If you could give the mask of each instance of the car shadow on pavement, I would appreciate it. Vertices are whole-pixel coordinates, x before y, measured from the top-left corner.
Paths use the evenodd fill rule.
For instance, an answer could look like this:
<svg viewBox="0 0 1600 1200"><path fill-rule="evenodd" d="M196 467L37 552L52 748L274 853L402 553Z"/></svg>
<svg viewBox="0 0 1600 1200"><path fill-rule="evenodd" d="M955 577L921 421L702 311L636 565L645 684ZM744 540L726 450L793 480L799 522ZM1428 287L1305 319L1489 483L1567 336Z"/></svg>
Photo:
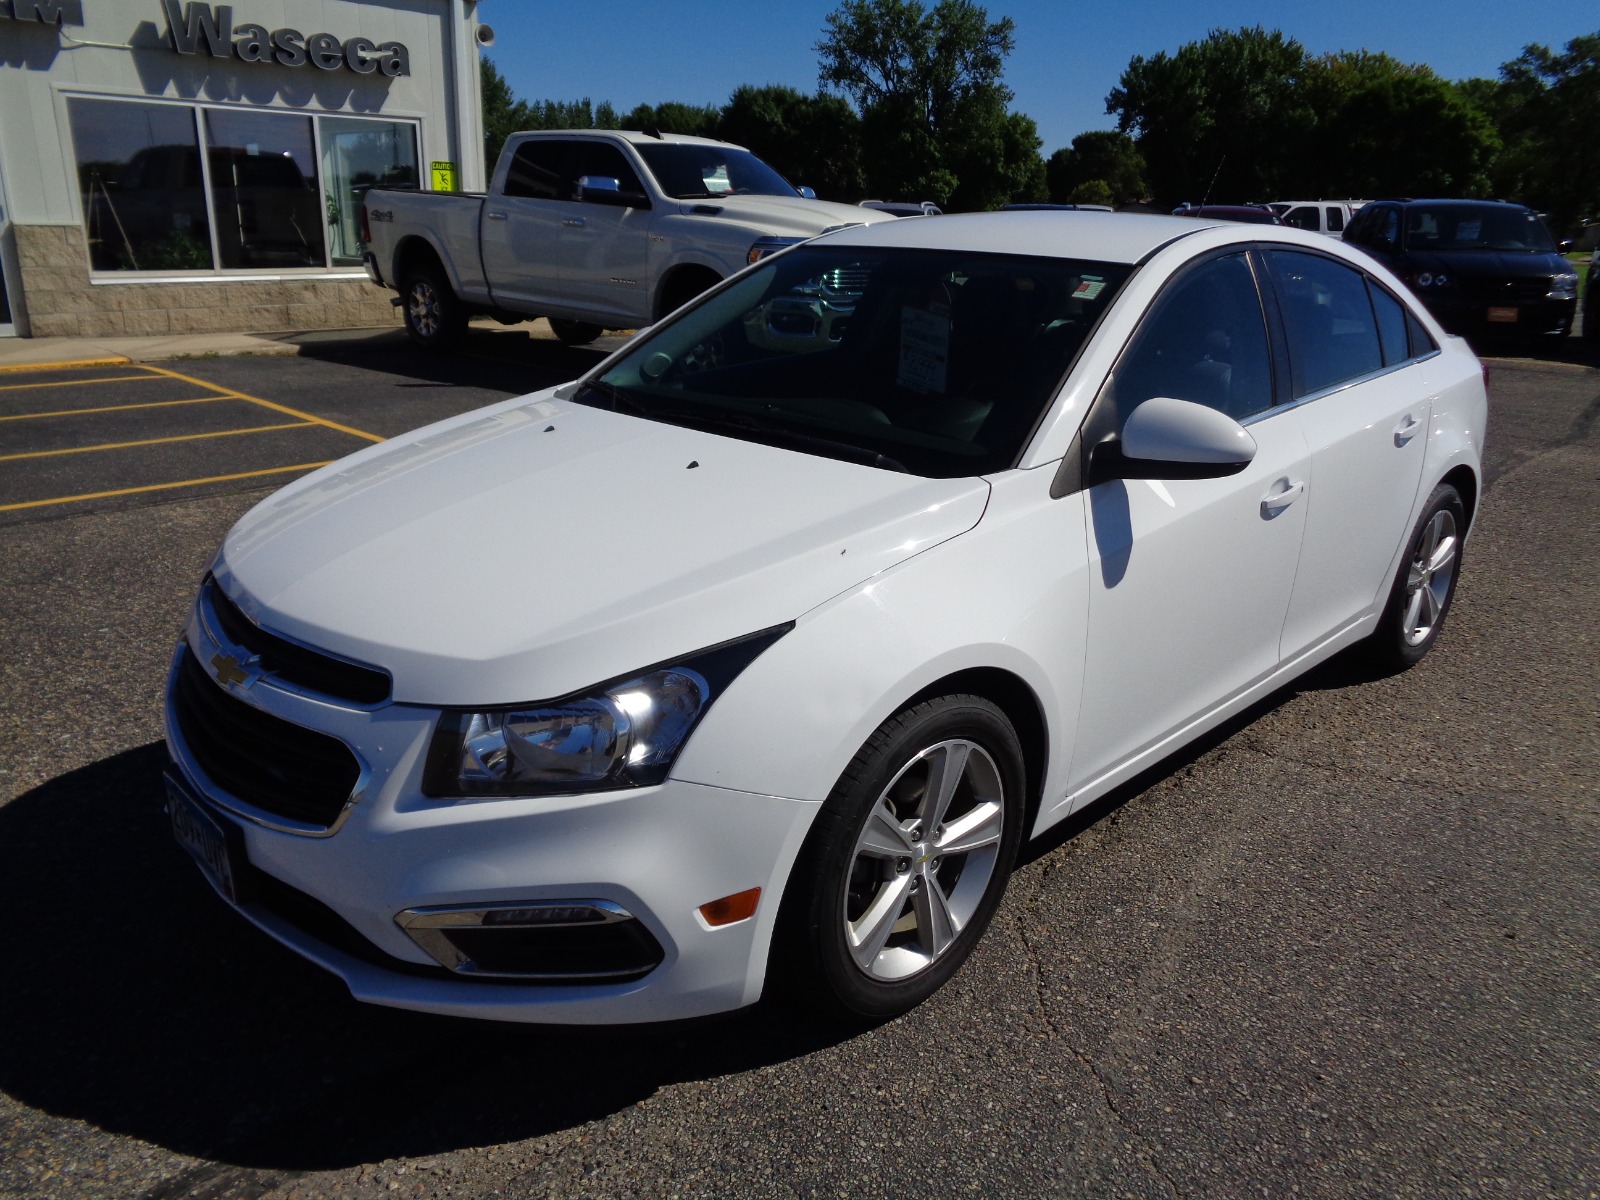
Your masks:
<svg viewBox="0 0 1600 1200"><path fill-rule="evenodd" d="M627 339L619 335L609 335L588 346L572 347L548 337L535 337L526 325L504 328L471 327L458 344L444 351L423 351L411 345L404 335L378 340L303 335L295 340L301 355L392 373L417 381L409 386L451 386L465 384L502 390L517 396L575 379L590 370Z"/></svg>
<svg viewBox="0 0 1600 1200"><path fill-rule="evenodd" d="M0 807L0 901L7 916L0 942L8 982L0 992L0 1088L24 1105L220 1163L304 1171L503 1143L563 1130L622 1111L670 1083L711 1078L797 1057L852 1036L853 1031L811 1015L761 1006L714 1022L643 1028L580 1029L498 1024L400 1012L356 1003L337 979L286 950L227 908L172 839L163 807L164 747L154 742L64 775Z"/></svg>

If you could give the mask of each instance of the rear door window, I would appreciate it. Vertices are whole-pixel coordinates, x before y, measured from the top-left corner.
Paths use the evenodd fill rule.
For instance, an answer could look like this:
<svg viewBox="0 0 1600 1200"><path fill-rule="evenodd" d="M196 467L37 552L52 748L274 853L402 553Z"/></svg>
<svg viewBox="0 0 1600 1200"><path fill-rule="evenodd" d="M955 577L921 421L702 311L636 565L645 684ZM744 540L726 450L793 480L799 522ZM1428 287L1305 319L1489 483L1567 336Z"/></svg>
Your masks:
<svg viewBox="0 0 1600 1200"><path fill-rule="evenodd" d="M1277 292L1289 345L1293 393L1296 399L1320 392L1383 369L1384 358L1376 319L1362 272L1319 255L1273 249L1264 254Z"/></svg>

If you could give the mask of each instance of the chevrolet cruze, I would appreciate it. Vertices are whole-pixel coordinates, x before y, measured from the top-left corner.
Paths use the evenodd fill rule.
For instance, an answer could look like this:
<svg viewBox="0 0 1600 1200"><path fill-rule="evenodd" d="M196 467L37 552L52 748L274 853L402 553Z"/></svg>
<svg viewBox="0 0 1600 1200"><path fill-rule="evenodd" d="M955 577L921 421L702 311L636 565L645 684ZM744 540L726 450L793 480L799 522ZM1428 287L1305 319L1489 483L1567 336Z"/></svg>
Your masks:
<svg viewBox="0 0 1600 1200"><path fill-rule="evenodd" d="M1113 213L1040 212L946 217L851 228L765 258L633 340L581 379L418 430L312 473L262 502L227 535L205 577L173 660L167 693L168 805L176 835L220 894L266 932L340 976L359 1000L434 1012L527 1022L645 1022L734 1010L780 985L850 1018L883 1019L923 1001L959 968L997 909L1020 845L1329 656L1353 646L1394 670L1420 659L1441 635L1479 498L1487 397L1481 365L1386 270L1358 250L1294 229Z"/></svg>

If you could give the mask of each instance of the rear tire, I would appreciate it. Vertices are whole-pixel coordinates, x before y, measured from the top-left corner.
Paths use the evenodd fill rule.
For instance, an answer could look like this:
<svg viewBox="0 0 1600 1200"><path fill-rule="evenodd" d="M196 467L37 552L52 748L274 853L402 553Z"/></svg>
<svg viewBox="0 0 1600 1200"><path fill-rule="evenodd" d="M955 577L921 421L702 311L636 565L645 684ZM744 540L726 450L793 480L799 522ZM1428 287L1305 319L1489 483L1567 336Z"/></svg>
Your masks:
<svg viewBox="0 0 1600 1200"><path fill-rule="evenodd" d="M602 327L594 324L552 317L547 319L552 330L563 344L570 346L579 346L591 343L603 333Z"/></svg>
<svg viewBox="0 0 1600 1200"><path fill-rule="evenodd" d="M1023 833L1025 771L1019 739L1005 714L988 700L972 695L951 695L920 703L885 722L854 757L818 815L791 877L775 949L774 968L819 1007L850 1022L878 1021L904 1013L928 998L955 974L977 943L1001 899Z"/></svg>
<svg viewBox="0 0 1600 1200"><path fill-rule="evenodd" d="M413 343L424 350L435 351L446 348L460 338L466 327L467 317L465 308L450 287L441 268L433 264L426 264L409 269L400 288L406 330Z"/></svg>
<svg viewBox="0 0 1600 1200"><path fill-rule="evenodd" d="M1456 487L1442 483L1432 492L1408 543L1380 623L1369 642L1369 656L1377 668L1397 672L1417 663L1427 654L1441 632L1452 601L1460 569L1462 545L1467 529L1464 503Z"/></svg>

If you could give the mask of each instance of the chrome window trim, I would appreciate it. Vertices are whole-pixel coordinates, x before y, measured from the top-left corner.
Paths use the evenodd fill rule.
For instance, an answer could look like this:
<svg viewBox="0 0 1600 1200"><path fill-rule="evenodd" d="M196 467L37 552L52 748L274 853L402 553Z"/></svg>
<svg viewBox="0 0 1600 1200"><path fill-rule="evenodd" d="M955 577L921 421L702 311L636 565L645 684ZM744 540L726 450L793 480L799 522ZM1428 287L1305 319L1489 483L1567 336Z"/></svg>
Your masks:
<svg viewBox="0 0 1600 1200"><path fill-rule="evenodd" d="M1326 388L1295 398L1288 402L1252 415L1240 421L1241 426L1247 427L1263 419L1304 406L1310 403L1429 360L1440 355L1442 351L1436 347L1428 353L1345 380Z"/></svg>
<svg viewBox="0 0 1600 1200"><path fill-rule="evenodd" d="M168 673L165 704L166 732L172 759L195 792L211 805L250 823L276 832L310 838L329 838L339 831L354 807L364 798L373 778L373 771L366 758L342 738L338 739L354 756L359 768L357 780L334 820L326 826L296 821L255 807L225 791L204 772L184 738L172 704L176 678L184 651L194 652L210 675L209 664L189 643L187 635L179 639ZM287 722L325 736L333 736L325 731ZM242 699L234 690L223 688L229 695ZM275 713L268 713L280 720L287 720ZM269 711L254 704L262 713Z"/></svg>

